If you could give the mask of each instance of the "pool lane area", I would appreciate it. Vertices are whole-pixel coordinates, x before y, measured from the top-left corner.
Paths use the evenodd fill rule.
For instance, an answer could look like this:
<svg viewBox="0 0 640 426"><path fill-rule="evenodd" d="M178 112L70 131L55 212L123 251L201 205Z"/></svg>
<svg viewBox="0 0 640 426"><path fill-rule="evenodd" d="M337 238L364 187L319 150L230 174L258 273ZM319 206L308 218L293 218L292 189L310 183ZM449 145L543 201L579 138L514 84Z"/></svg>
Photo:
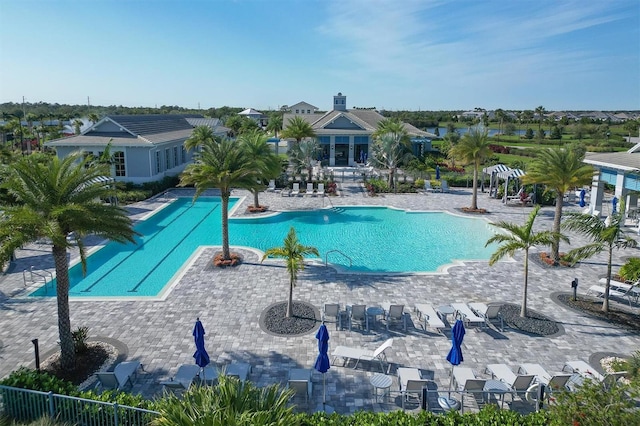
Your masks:
<svg viewBox="0 0 640 426"><path fill-rule="evenodd" d="M321 209L282 212L264 217L250 218L229 218L229 237L231 245L255 248L262 251L281 245L290 228L294 227L302 244L317 247L321 258L344 272L363 273L431 273L440 271L444 266L464 260L488 260L494 248L483 246L492 233L487 220L460 216L444 212L415 212L379 206L344 206ZM136 225L136 244L110 242L87 257L87 275L83 277L80 263L70 267L70 298L101 297L159 297L200 246L221 245L221 206L219 197L203 197L194 202L189 198L178 198ZM34 297L55 297L55 280L29 294ZM239 199L235 198L230 201L230 211Z"/></svg>

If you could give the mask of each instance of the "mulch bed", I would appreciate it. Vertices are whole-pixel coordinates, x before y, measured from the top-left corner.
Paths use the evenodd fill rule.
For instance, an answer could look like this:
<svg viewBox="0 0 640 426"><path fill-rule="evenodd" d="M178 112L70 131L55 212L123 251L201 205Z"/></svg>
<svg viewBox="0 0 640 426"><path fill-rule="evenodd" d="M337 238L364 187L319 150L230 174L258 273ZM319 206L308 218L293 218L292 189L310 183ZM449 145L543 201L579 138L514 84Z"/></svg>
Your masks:
<svg viewBox="0 0 640 426"><path fill-rule="evenodd" d="M319 311L312 305L304 302L294 301L292 306L293 316L288 318L285 316L286 312L287 302L282 302L276 303L266 308L263 312L260 319L260 325L263 330L273 335L286 336L294 336L303 335L313 330L319 326Z"/></svg>
<svg viewBox="0 0 640 426"><path fill-rule="evenodd" d="M44 362L42 370L47 372L61 379L69 381L75 385L80 385L89 378L105 364L109 358L109 353L106 346L102 343L98 342L87 343L87 350L82 353L76 354L76 364L74 369L68 370L62 368L59 361L60 353L57 353Z"/></svg>
<svg viewBox="0 0 640 426"><path fill-rule="evenodd" d="M553 320L531 309L527 309L527 317L524 318L520 316L520 305L510 304L504 304L500 310L506 326L530 334L540 336L546 336L557 335L561 330L557 323Z"/></svg>
<svg viewBox="0 0 640 426"><path fill-rule="evenodd" d="M640 315L626 310L617 309L616 304L610 302L608 314L602 311L602 299L581 295L578 296L576 301L572 300L572 295L569 293L559 293L556 298L558 302L591 317L619 326L623 328L635 331L640 333Z"/></svg>

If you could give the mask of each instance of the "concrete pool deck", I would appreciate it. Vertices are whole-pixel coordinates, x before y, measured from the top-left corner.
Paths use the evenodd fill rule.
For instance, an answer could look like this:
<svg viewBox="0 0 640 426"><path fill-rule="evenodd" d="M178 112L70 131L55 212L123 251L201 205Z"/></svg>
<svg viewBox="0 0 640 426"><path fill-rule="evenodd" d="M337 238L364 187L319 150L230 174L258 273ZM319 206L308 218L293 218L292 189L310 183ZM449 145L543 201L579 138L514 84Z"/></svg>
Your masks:
<svg viewBox="0 0 640 426"><path fill-rule="evenodd" d="M209 261L216 248L205 248L190 266L164 301L70 301L72 328L88 326L92 337L115 339L127 347L127 360L139 360L145 367L132 388L149 398L162 392L160 382L174 375L180 364L193 364L194 343L191 334L196 317L200 317L206 330L205 344L212 362L221 367L232 361L248 362L254 367L248 379L260 386L278 382L286 384L288 370L295 368L312 368L318 352L315 331L299 337L276 337L262 331L259 326L260 315L267 306L287 298L288 276L282 262L269 260L261 264L257 253L242 249L246 262L237 268L222 270L211 267ZM310 303L321 310L324 303L379 305L386 302L404 304L411 317L407 332L395 327L389 332L380 323L367 334L359 329L337 331L333 323L328 324L330 353L337 344L374 349L389 337L394 337L393 348L387 352L393 378L391 399L377 399L369 379L381 370L378 365L365 363L356 370L336 364L326 375L327 403L339 413L351 413L358 410L388 411L402 408L395 371L398 366L420 368L439 390L448 390L451 366L445 359L451 345L448 332L441 334L422 330L413 308L416 303L430 303L436 306L453 302L520 302L523 281L522 254L518 253L513 261L501 262L491 267L484 261L449 267L445 274L400 275L384 274L341 274L316 262L308 264L294 291L294 299ZM580 294L606 274L605 254L572 268L545 268L530 262L528 307L551 317L562 324L565 333L554 337L532 337L507 328L504 332L467 330L463 345L464 365L483 377L485 365L504 362L516 370L520 363L541 363L549 372L560 371L567 360L586 360L600 352L627 354L640 349L640 335L582 315L552 302L551 294L560 291L569 292L571 280L578 277ZM41 354L56 348L58 339L56 300L26 298L22 271L31 267L53 271L53 262L47 245L34 244L17 253L16 262L0 280L0 377L4 377L20 366L34 364L32 339L39 338ZM451 193L408 194L368 197L359 184L342 184L340 197L281 197L279 193L260 193L260 201L273 211L317 208L332 205L385 205L414 210L445 210L461 213L456 209L470 205L471 189L456 189ZM479 193L478 204L489 211L486 219L523 223L532 208L508 206ZM312 397L308 405L296 398L302 410L313 411L322 400L322 375L314 371ZM164 202L159 198L128 207L134 218L143 217ZM538 229L550 229L554 215L553 207L544 207L536 223ZM630 256L640 256L640 249L614 251L614 272ZM254 199L247 191L234 191L234 196L245 196L235 214L241 216ZM584 244L584 239L571 234L572 247ZM566 206L565 211L579 210L576 204ZM416 403L407 403L407 409L416 409Z"/></svg>

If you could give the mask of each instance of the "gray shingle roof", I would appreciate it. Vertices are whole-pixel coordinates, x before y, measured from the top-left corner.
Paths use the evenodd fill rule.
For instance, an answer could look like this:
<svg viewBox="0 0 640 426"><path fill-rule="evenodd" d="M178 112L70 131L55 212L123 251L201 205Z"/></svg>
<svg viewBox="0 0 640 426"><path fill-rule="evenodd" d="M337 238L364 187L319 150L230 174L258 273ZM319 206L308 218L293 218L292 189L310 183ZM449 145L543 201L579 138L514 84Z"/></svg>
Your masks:
<svg viewBox="0 0 640 426"><path fill-rule="evenodd" d="M45 143L46 146L53 147L74 147L101 146L105 146L110 142L113 147L136 146L151 146L152 143L143 139L130 135L124 135L120 133L115 134L101 133L100 134L88 135L80 135L49 141Z"/></svg>
<svg viewBox="0 0 640 426"><path fill-rule="evenodd" d="M112 116L108 116L109 119L136 135L149 135L161 133L170 132L181 130L192 130L193 126L186 120L186 116L180 115L167 115L154 114L150 115L134 115Z"/></svg>
<svg viewBox="0 0 640 426"><path fill-rule="evenodd" d="M587 153L584 162L589 164L623 170L626 171L640 171L640 152L617 152L613 153Z"/></svg>

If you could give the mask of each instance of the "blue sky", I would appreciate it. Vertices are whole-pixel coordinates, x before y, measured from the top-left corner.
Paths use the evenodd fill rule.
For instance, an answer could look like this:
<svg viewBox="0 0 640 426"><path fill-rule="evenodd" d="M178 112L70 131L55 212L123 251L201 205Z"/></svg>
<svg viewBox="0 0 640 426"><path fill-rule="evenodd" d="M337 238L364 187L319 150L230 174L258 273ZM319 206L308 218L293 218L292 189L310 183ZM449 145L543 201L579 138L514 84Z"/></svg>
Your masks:
<svg viewBox="0 0 640 426"><path fill-rule="evenodd" d="M482 108L533 109L540 105L549 110L640 110L640 0L486 0L413 1L297 0L110 0L57 1L0 0L0 102L41 101L84 105L89 95L93 105L219 107L224 105L269 110L304 100L324 110L331 108L332 96L339 92L347 95L347 105L392 110L445 110Z"/></svg>

